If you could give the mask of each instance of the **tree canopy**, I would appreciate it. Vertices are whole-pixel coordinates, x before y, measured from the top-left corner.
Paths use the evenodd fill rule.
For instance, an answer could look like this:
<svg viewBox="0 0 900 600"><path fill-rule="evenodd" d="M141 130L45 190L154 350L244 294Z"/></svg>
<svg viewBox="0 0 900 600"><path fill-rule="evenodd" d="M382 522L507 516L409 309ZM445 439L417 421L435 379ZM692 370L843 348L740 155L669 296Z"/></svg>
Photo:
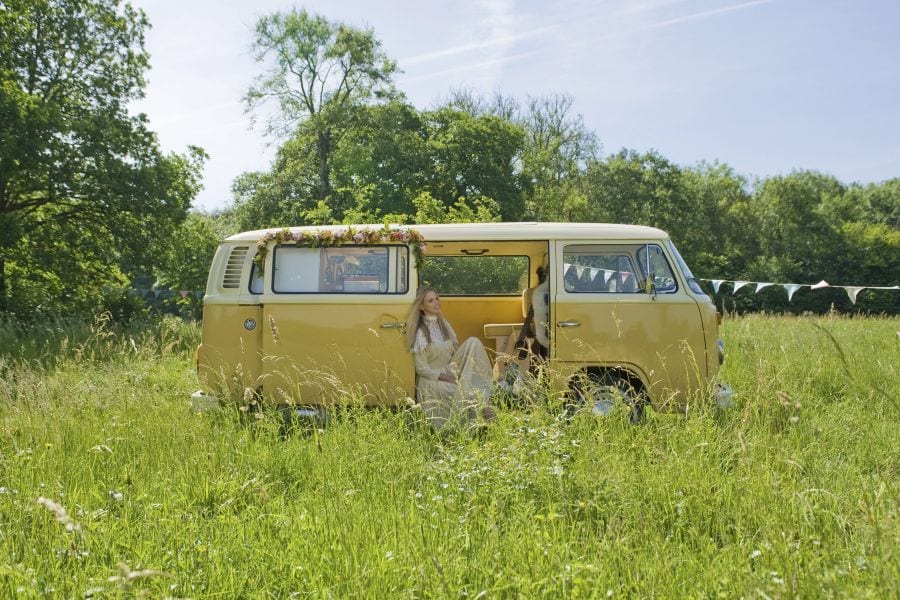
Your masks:
<svg viewBox="0 0 900 600"><path fill-rule="evenodd" d="M245 94L245 101L249 111L270 100L276 100L277 108L267 117L266 132L282 138L294 133L300 123L305 123L306 133L312 133L317 160L318 185L314 190L314 200L326 200L331 194L331 157L335 146L354 121L355 110L371 100L390 96L396 64L387 58L373 32L330 21L305 10L294 9L262 16L256 24L254 46L257 61L268 64L268 68L256 78Z"/></svg>
<svg viewBox="0 0 900 600"><path fill-rule="evenodd" d="M488 99L468 89L450 90L447 98L425 109L414 107L393 84L398 68L374 33L297 9L260 17L252 35L261 70L243 96L248 110L265 121L265 131L279 144L270 169L239 174L232 183L234 203L217 215L187 214L198 188L205 153L191 146L183 153L163 153L145 116L128 114L128 103L142 96L149 62L143 39L149 24L143 13L118 0L0 0L0 266L0 313L97 309L109 293L139 279L142 287L163 286L194 292L201 290L217 239L234 231L304 224L521 220L639 223L668 230L697 277L806 283L823 279L845 285L897 285L900 275L900 178L868 184L845 183L828 174L805 170L764 178L745 177L721 161L680 166L653 149L601 152L601 132L592 131L577 112L575 99L564 94L517 99L497 93ZM832 304L844 309L899 312L900 293L864 294L854 308L843 294L798 294L791 305L783 291L768 288L757 294L714 294L725 309L828 310ZM183 296L189 313L198 313L197 293Z"/></svg>
<svg viewBox="0 0 900 600"><path fill-rule="evenodd" d="M150 264L154 248L183 221L200 184L199 177L204 155L201 149L191 148L184 154L164 154L144 115L129 115L127 103L142 96L148 62L143 40L148 24L145 14L115 0L5 0L0 15L0 139L0 231L0 307L36 308L48 302L47 294L68 294L73 307L96 296L103 286L123 281L127 272Z"/></svg>

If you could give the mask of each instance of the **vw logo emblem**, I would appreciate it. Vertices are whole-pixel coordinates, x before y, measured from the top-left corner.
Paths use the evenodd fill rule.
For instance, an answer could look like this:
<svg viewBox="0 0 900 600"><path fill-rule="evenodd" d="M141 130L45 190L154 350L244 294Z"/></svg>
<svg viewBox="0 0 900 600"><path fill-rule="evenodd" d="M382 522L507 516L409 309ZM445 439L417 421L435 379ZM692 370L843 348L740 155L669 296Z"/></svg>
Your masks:
<svg viewBox="0 0 900 600"><path fill-rule="evenodd" d="M256 326L256 322L253 318L249 318L245 320L243 324L244 328L248 331L253 331Z"/></svg>

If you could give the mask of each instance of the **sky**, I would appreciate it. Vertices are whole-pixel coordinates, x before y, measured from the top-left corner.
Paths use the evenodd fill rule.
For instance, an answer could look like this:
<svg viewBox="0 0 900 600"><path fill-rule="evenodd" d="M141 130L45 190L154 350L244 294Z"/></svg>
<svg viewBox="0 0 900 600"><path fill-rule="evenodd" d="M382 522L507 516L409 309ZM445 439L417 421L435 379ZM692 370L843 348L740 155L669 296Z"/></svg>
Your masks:
<svg viewBox="0 0 900 600"><path fill-rule="evenodd" d="M296 7L360 28L372 28L387 55L399 63L396 86L419 110L437 106L453 89L464 88L489 97L497 93L524 101L530 96L568 94L574 98L574 110L598 137L605 155L625 148L656 152L684 167L704 161L725 163L749 178L774 176L805 168L831 174L844 182L875 183L900 176L900 0L316 0L301 2L274 0L130 0L147 14L152 26L145 40L151 63L145 97L131 105L131 111L145 113L165 150L183 152L189 144L202 147L210 156L204 172L204 188L194 202L195 208L215 212L232 204L231 183L242 172L268 170L280 140L265 137L261 124L254 128L240 98L264 65L255 62L250 47L258 17Z"/></svg>

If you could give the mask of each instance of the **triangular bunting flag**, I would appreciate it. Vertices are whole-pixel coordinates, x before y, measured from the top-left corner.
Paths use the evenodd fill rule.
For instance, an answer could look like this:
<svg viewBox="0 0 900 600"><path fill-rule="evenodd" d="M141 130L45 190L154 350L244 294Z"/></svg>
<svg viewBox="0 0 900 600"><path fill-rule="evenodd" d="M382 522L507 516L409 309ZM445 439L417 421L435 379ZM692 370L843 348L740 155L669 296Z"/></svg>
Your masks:
<svg viewBox="0 0 900 600"><path fill-rule="evenodd" d="M712 281L713 288L715 293L718 293L720 287L723 282L723 280L717 280L715 279L710 281Z"/></svg>
<svg viewBox="0 0 900 600"><path fill-rule="evenodd" d="M827 287L830 287L830 285L827 281L823 280L821 280L821 281L809 287L814 290L819 289Z"/></svg>
<svg viewBox="0 0 900 600"><path fill-rule="evenodd" d="M746 281L735 281L734 283L733 294L737 292L740 288L748 284L750 282Z"/></svg>
<svg viewBox="0 0 900 600"><path fill-rule="evenodd" d="M628 272L620 272L623 285L624 284L625 284L632 273Z"/></svg>
<svg viewBox="0 0 900 600"><path fill-rule="evenodd" d="M782 284L787 293L789 302L792 302L792 297L796 291L797 291L803 286L799 284Z"/></svg>
<svg viewBox="0 0 900 600"><path fill-rule="evenodd" d="M187 298L190 293L190 291L188 290L180 290L180 296L183 298Z"/></svg>
<svg viewBox="0 0 900 600"><path fill-rule="evenodd" d="M591 279L593 282L602 271L600 269L596 269L592 268L591 271Z"/></svg>
<svg viewBox="0 0 900 600"><path fill-rule="evenodd" d="M610 279L613 274L613 271L605 270L603 271L604 275L604 284L608 284Z"/></svg>
<svg viewBox="0 0 900 600"><path fill-rule="evenodd" d="M576 273L579 279L582 277L585 267L581 266L576 266L575 269L576 269Z"/></svg>
<svg viewBox="0 0 900 600"><path fill-rule="evenodd" d="M855 306L857 299L859 292L866 288L863 287L849 286L844 286L844 288L847 293L849 298Z"/></svg>
<svg viewBox="0 0 900 600"><path fill-rule="evenodd" d="M573 266L570 264L564 263L563 274L566 275L571 268Z"/></svg>
<svg viewBox="0 0 900 600"><path fill-rule="evenodd" d="M766 287L773 285L772 283L759 283L759 281L756 285L756 293L758 293L763 289Z"/></svg>

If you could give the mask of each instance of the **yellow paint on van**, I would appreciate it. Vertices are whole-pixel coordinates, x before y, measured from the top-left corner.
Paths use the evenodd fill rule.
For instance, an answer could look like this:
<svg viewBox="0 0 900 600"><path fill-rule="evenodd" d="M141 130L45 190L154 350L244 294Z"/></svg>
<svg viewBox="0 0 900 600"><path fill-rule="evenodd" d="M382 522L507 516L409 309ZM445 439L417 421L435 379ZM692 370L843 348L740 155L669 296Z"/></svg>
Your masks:
<svg viewBox="0 0 900 600"><path fill-rule="evenodd" d="M529 262L528 287L537 286L536 266L547 267L550 279L550 370L556 390L563 395L578 373L624 373L638 383L657 410L681 410L692 395L709 390L719 370L717 312L708 297L692 290L672 254L667 233L655 228L625 225L578 223L493 223L407 226L423 234L428 247L425 256L526 256ZM271 277L277 252L267 252L262 277L251 283L256 244L266 230L241 233L222 241L211 267L204 304L202 343L198 350L198 370L204 391L233 398L253 392L279 404L322 405L359 397L369 405L404 405L415 396L415 377L412 357L405 346L404 323L418 284L415 260L390 267L408 279L408 289L391 293L339 293L333 292L287 293L274 291ZM660 248L674 275L673 291L661 294L641 289L628 293L576 293L566 288L563 248L579 244L624 248L647 244ZM493 358L496 340L485 337L485 326L509 324L518 328L523 320L523 294L486 296L442 296L442 307L460 338L479 337ZM297 228L293 231L344 230L348 226Z"/></svg>

